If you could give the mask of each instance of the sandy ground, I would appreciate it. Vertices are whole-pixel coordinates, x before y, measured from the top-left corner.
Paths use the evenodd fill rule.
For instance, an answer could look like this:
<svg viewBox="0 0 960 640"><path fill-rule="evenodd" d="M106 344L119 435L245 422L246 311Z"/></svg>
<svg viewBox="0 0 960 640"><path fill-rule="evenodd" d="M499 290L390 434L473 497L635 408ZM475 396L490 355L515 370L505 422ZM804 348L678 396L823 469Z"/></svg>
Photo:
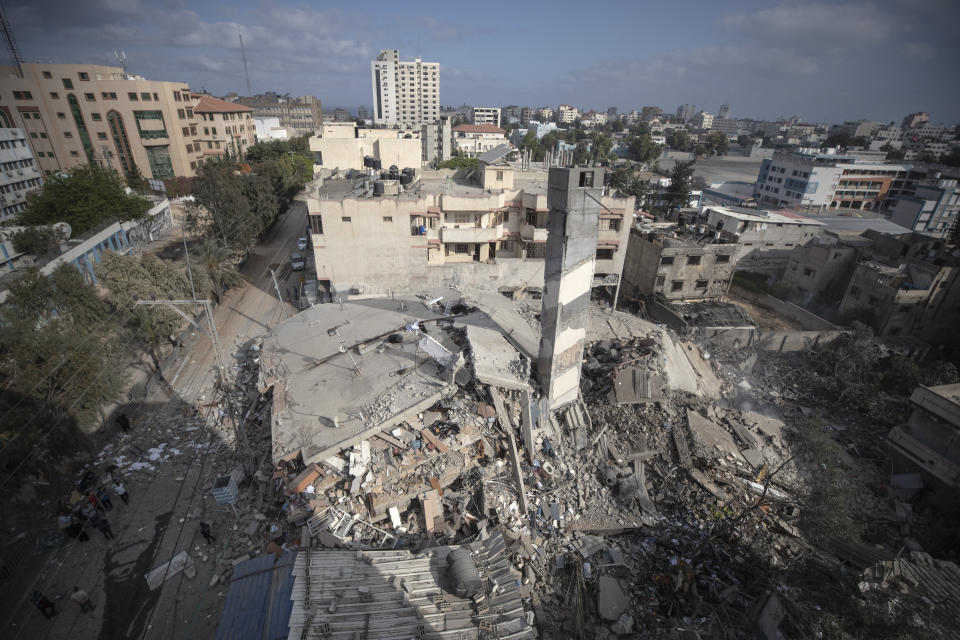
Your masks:
<svg viewBox="0 0 960 640"><path fill-rule="evenodd" d="M209 402L215 377L214 354L209 338L196 331L183 350L166 364L165 377L173 386L151 383L149 395L131 413L133 428L130 434L116 435L108 446L129 445L154 467L127 472L124 481L131 498L128 506L115 497L107 517L116 538L109 540L93 529L88 542L71 541L45 555L31 556L34 563L4 617L0 637L15 639L67 638L111 640L118 638L210 638L214 635L228 586L208 587L224 542L237 534L233 512L216 505L209 491L218 469L229 463L226 442L233 436L212 426L204 432L197 421L185 417L185 407ZM241 269L247 281L241 288L229 292L214 313L228 369L232 367L234 348L261 334L284 317L269 271L276 270L281 291L295 287L299 277L311 271L291 274L287 262L306 226L306 204L298 201L278 220ZM196 561L197 576L190 580L180 573L154 592L147 587L143 574L185 548ZM34 588L40 589L57 604L58 615L47 621L28 599ZM85 614L68 597L74 584L87 591L97 609ZM207 545L197 530L201 517L211 523L218 544ZM285 302L287 313L294 314L293 306Z"/></svg>

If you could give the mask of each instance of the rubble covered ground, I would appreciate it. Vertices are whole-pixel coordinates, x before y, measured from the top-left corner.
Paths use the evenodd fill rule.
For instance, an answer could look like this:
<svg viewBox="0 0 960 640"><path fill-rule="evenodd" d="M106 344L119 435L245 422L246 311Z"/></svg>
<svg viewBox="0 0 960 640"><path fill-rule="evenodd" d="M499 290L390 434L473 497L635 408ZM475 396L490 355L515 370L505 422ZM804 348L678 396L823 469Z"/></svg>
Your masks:
<svg viewBox="0 0 960 640"><path fill-rule="evenodd" d="M687 309L693 328L685 335L622 311L591 307L577 403L547 408L538 392L533 347L539 340L539 302L448 293L400 299L370 297L313 307L256 338L235 341L229 393L216 400L198 391L194 404L160 404L135 412L133 433L98 452L89 470L198 489L160 512L148 505L174 492L131 481L132 510L110 512L122 541L109 547L103 576L93 579L106 593L100 637L159 637L165 621L150 611L169 611L174 632L227 638L251 623L229 600L272 554L290 574L286 595L290 637L389 638L408 628L426 638L955 638L960 572L951 561L950 528L896 491L884 463L885 432L904 418L910 385L946 381L957 373L944 366L920 378L907 359L857 329L826 345L790 353L726 347L697 332L696 323L750 323L742 309ZM92 575L97 556L65 550L42 569L48 583L63 575ZM466 550L478 575L469 593L453 585L444 558ZM212 521L216 541L206 544L195 531L201 520ZM74 621L77 632L95 636L94 617ZM308 391L287 395L291 375ZM315 447L311 432L323 434L323 450ZM336 569L338 580L316 580Z"/></svg>
<svg viewBox="0 0 960 640"><path fill-rule="evenodd" d="M869 404L851 404L839 389L813 385L824 362L842 360L872 340L854 335L812 352L781 354L700 344L633 315L592 308L581 382L582 398L574 405L544 412L533 376L526 387L507 388L477 378L468 330L454 319L439 321L429 334L463 358L451 369L421 353L418 366L455 383L436 403L322 460L306 463L301 454L288 455L273 469L265 462L260 477L272 472L274 500L267 517L287 523L286 540L299 535L299 547L406 548L421 552L434 546L468 544L496 533L506 540L516 585L541 637L822 638L954 637L957 565L933 559L916 539L923 520L893 496L882 463L882 426L869 426ZM521 323L539 333L538 301L518 301L512 310ZM392 334L379 336L386 350L421 338L399 323ZM533 369L515 360L501 364L513 377ZM936 573L938 586L925 594L924 571ZM397 394L392 381L366 382ZM751 319L738 307L734 313L745 325ZM360 354L351 366L366 369Z"/></svg>

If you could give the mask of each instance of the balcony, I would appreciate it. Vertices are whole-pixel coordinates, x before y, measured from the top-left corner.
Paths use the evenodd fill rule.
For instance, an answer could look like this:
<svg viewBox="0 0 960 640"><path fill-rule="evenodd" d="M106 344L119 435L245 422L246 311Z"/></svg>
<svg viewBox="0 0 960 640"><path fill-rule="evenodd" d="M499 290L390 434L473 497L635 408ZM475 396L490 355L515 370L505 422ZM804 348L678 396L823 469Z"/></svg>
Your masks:
<svg viewBox="0 0 960 640"><path fill-rule="evenodd" d="M523 240L527 242L543 243L547 241L548 232L546 228L538 228L532 225L527 224L522 227L520 233Z"/></svg>
<svg viewBox="0 0 960 640"><path fill-rule="evenodd" d="M445 227L441 229L440 238L443 243L479 243L494 242L498 240L500 232L498 227L477 228L475 227Z"/></svg>

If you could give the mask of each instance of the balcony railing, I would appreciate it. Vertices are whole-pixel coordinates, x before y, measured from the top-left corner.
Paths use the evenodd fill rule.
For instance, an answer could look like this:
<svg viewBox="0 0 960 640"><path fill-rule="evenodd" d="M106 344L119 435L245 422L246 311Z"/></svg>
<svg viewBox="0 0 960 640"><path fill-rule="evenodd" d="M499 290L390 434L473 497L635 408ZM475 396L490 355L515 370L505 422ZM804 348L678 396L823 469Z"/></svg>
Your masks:
<svg viewBox="0 0 960 640"><path fill-rule="evenodd" d="M539 228L528 224L521 227L521 237L524 241L540 243L547 241L548 232L546 228Z"/></svg>
<svg viewBox="0 0 960 640"><path fill-rule="evenodd" d="M500 233L499 228L495 227L480 228L470 227L461 228L451 227L445 227L441 229L440 238L443 243L475 243L494 242L498 240Z"/></svg>

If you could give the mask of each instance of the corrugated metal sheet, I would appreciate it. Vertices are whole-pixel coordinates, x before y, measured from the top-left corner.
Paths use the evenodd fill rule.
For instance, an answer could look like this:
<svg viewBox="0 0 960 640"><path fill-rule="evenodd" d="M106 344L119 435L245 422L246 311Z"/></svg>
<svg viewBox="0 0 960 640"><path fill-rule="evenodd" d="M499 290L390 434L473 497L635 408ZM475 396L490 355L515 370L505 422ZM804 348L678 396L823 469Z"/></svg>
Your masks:
<svg viewBox="0 0 960 640"><path fill-rule="evenodd" d="M292 571L297 554L293 551L278 558L271 553L242 563L235 568L221 618L215 636L217 640L278 640L287 638L289 632L288 624L292 607L291 594L294 582Z"/></svg>

